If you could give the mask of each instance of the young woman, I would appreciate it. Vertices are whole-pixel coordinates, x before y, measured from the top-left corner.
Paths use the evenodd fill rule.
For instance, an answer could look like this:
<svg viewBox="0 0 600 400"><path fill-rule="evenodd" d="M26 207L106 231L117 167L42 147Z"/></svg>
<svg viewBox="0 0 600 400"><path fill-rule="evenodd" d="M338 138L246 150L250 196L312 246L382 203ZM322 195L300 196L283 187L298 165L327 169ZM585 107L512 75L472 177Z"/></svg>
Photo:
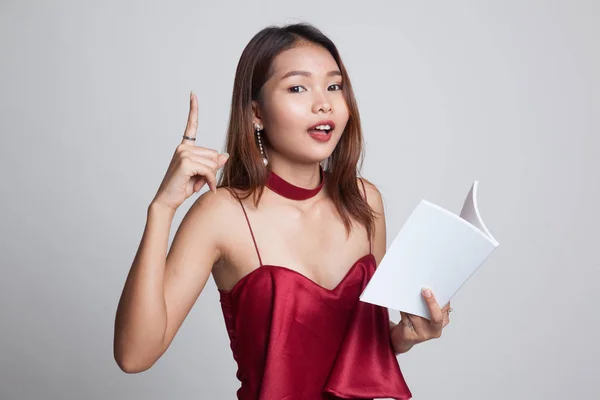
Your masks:
<svg viewBox="0 0 600 400"><path fill-rule="evenodd" d="M239 399L283 399L382 398L407 399L411 396L395 357L418 343L438 337L449 322L450 303L441 309L432 294L423 294L432 316L432 321L403 313L400 325L390 322L387 309L357 300L386 251L386 232L382 197L374 185L357 177L363 148L359 114L348 74L333 42L309 24L295 24L282 27L268 27L259 32L244 49L236 71L225 154L195 145L198 117L196 96L190 94L190 111L184 137L148 210L148 221L124 288L116 314L114 356L121 370L132 373L149 369L165 351L212 274L219 291L222 310L241 384L237 394ZM177 207L206 184L211 189L197 199L184 218L167 253L170 226ZM216 172L223 167L221 179L217 183Z"/></svg>

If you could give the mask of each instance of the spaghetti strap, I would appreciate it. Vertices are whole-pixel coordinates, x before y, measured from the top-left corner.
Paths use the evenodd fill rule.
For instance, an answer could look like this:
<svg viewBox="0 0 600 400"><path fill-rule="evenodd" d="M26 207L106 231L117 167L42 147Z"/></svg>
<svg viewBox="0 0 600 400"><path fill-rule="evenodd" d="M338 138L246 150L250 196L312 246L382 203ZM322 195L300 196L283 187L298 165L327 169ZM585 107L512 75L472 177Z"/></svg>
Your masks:
<svg viewBox="0 0 600 400"><path fill-rule="evenodd" d="M366 189L362 178L359 178L360 181L362 185L364 196L366 201L368 201ZM370 234L369 236L369 253L372 253L372 247Z"/></svg>
<svg viewBox="0 0 600 400"><path fill-rule="evenodd" d="M232 188L231 191L237 199L240 204L245 216L254 244L258 258L260 267L261 266L263 266L262 260L260 254L255 238L249 219L244 206L236 192Z"/></svg>

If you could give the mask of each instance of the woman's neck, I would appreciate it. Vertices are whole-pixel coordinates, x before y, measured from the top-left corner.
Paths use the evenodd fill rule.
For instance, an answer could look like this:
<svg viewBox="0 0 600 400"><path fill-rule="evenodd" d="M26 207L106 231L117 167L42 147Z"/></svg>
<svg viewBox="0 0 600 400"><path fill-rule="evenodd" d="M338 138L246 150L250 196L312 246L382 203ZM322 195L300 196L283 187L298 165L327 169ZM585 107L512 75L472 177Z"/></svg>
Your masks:
<svg viewBox="0 0 600 400"><path fill-rule="evenodd" d="M296 164L269 159L269 169L281 178L291 184L300 188L311 189L318 187L321 182L320 163L306 164Z"/></svg>

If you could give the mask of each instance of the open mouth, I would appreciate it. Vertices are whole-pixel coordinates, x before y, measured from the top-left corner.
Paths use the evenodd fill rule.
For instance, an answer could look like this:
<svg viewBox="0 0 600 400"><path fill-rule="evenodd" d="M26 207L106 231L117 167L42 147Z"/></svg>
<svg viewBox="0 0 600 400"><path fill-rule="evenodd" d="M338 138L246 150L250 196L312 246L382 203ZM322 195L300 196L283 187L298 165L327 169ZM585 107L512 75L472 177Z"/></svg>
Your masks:
<svg viewBox="0 0 600 400"><path fill-rule="evenodd" d="M321 121L316 124L315 124L308 129L309 134L318 135L329 135L334 128L335 128L335 124L331 121L329 120L325 120L327 121Z"/></svg>

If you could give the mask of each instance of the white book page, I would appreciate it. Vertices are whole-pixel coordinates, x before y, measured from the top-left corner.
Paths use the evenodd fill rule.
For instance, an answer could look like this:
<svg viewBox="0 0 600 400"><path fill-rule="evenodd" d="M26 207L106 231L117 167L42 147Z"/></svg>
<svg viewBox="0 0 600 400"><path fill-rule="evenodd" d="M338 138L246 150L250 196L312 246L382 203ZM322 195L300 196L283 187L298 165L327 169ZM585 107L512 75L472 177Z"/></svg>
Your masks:
<svg viewBox="0 0 600 400"><path fill-rule="evenodd" d="M479 211L477 204L477 199L476 195L479 182L475 181L472 186L467 196L460 214L460 217L464 219L480 230L485 234L491 239L493 243L498 244L485 225Z"/></svg>

